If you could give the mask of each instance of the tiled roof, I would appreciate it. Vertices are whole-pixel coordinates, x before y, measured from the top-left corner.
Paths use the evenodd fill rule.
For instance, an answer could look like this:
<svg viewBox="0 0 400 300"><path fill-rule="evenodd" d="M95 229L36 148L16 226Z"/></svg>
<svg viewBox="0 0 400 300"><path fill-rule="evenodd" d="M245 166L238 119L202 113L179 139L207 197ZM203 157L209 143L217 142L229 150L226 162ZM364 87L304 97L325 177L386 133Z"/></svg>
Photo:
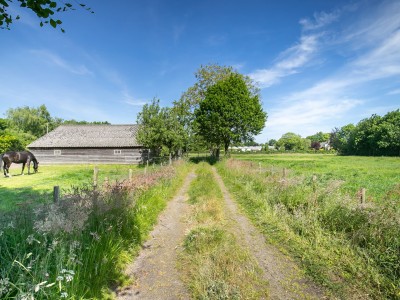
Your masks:
<svg viewBox="0 0 400 300"><path fill-rule="evenodd" d="M94 147L98 148L109 147L133 147L140 146L136 140L136 136L138 128L138 125L61 125L47 134L28 145L28 148L81 148Z"/></svg>

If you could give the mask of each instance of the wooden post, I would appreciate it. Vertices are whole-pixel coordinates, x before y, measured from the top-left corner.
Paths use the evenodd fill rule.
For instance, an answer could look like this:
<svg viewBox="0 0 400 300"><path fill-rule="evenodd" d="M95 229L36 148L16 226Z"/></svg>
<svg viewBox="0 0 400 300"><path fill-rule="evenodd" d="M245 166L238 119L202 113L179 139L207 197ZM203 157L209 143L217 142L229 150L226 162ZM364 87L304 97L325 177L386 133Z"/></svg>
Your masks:
<svg viewBox="0 0 400 300"><path fill-rule="evenodd" d="M366 190L367 189L363 188L361 190L361 199L360 197L361 204L364 204L366 201Z"/></svg>
<svg viewBox="0 0 400 300"><path fill-rule="evenodd" d="M53 201L54 203L58 203L59 201L60 191L59 186L54 186L53 191Z"/></svg>
<svg viewBox="0 0 400 300"><path fill-rule="evenodd" d="M172 156L170 152L169 154L169 165L173 164L172 163Z"/></svg>
<svg viewBox="0 0 400 300"><path fill-rule="evenodd" d="M97 166L95 166L94 169L93 181L93 185L96 189L98 182L98 174L99 170Z"/></svg>
<svg viewBox="0 0 400 300"><path fill-rule="evenodd" d="M132 181L132 177L133 173L132 169L129 169L129 173L128 178L130 183Z"/></svg>
<svg viewBox="0 0 400 300"><path fill-rule="evenodd" d="M286 180L287 173L287 169L285 168L283 168L283 179Z"/></svg>
<svg viewBox="0 0 400 300"><path fill-rule="evenodd" d="M261 162L259 162L259 172L261 175L262 170L261 172Z"/></svg>

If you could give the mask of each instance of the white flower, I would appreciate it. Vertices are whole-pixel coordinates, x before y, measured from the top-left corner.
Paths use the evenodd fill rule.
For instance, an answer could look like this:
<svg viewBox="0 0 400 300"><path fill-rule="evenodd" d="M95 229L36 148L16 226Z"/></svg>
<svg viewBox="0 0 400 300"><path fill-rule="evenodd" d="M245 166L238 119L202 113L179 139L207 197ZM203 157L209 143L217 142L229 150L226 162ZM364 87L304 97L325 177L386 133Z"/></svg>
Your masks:
<svg viewBox="0 0 400 300"><path fill-rule="evenodd" d="M30 246L33 242L34 240L35 242L35 239L32 234L28 236L26 240Z"/></svg>
<svg viewBox="0 0 400 300"><path fill-rule="evenodd" d="M73 280L73 276L69 274L68 274L64 277L66 278L66 282L69 282Z"/></svg>
<svg viewBox="0 0 400 300"><path fill-rule="evenodd" d="M69 295L65 292L61 292L60 297L63 298L67 298L68 296Z"/></svg>
<svg viewBox="0 0 400 300"><path fill-rule="evenodd" d="M15 228L13 221L10 221L7 225L8 228Z"/></svg>
<svg viewBox="0 0 400 300"><path fill-rule="evenodd" d="M58 276L56 279L56 281L63 281L64 279L64 277L62 276Z"/></svg>

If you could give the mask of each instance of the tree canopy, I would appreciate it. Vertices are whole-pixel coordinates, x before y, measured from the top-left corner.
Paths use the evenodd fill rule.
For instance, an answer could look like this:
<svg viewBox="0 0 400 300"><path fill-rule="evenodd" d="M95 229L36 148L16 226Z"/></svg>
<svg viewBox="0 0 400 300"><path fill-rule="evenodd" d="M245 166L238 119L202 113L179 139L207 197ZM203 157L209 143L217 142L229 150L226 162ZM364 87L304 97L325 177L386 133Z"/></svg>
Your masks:
<svg viewBox="0 0 400 300"><path fill-rule="evenodd" d="M5 119L0 119L0 152L3 152L11 150L22 150L31 142L62 124L110 124L107 122L99 122L97 121L93 122L69 120L64 120L57 117L52 117L45 104L38 107L28 107L28 106L13 108L7 110Z"/></svg>
<svg viewBox="0 0 400 300"><path fill-rule="evenodd" d="M20 19L20 16L18 15L14 17L10 12L10 5L18 5L22 8L29 10L36 14L36 15L40 20L39 26L40 24L41 28L44 24L48 24L54 28L62 24L62 22L56 15L59 13L64 12L70 10L75 10L77 5L81 8L93 13L91 8L86 7L86 4L78 3L74 5L68 2L53 0L0 0L0 28L4 28L9 29L14 20ZM60 31L64 32L63 27Z"/></svg>
<svg viewBox="0 0 400 300"><path fill-rule="evenodd" d="M291 151L304 150L305 143L303 138L299 135L292 132L288 132L288 133L283 134L281 138L276 142L276 147Z"/></svg>
<svg viewBox="0 0 400 300"><path fill-rule="evenodd" d="M240 74L236 73L232 73L227 77L208 87L204 95L204 99L199 103L199 107L194 112L196 128L196 133L201 136L208 142L213 144L217 150L216 154L219 155L219 149L223 146L227 154L230 143L237 143L251 141L254 135L259 134L264 127L267 116L262 107L259 95L254 93L248 86L244 77Z"/></svg>
<svg viewBox="0 0 400 300"><path fill-rule="evenodd" d="M158 99L153 99L152 103L144 105L142 110L137 117L137 122L140 126L137 135L137 140L147 148L152 149L157 155L174 153L183 147L185 136L186 134L183 127L179 122L178 118L174 109L165 107L164 109L160 107Z"/></svg>
<svg viewBox="0 0 400 300"><path fill-rule="evenodd" d="M400 110L396 110L386 114L382 117L375 114L368 118L361 120L357 125L349 124L340 128L336 128L332 131L330 139L333 147L338 150L339 153L345 155L369 155L373 156L378 155L400 155Z"/></svg>

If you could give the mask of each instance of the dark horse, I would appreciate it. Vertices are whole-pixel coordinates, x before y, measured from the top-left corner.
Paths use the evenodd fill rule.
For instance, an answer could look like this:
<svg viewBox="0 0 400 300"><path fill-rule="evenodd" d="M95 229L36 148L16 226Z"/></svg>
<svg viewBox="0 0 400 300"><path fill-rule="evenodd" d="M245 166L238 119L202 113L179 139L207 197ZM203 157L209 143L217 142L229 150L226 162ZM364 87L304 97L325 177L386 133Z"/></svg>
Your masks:
<svg viewBox="0 0 400 300"><path fill-rule="evenodd" d="M24 175L24 170L26 163L28 166L28 174L30 174L30 163L33 162L34 166L33 166L35 174L38 170L38 165L39 163L35 157L31 152L27 151L23 151L19 152L10 151L0 155L0 169L2 166L4 162L4 175L7 177L12 177L9 173L9 169L11 165L11 163L23 163L21 175Z"/></svg>

